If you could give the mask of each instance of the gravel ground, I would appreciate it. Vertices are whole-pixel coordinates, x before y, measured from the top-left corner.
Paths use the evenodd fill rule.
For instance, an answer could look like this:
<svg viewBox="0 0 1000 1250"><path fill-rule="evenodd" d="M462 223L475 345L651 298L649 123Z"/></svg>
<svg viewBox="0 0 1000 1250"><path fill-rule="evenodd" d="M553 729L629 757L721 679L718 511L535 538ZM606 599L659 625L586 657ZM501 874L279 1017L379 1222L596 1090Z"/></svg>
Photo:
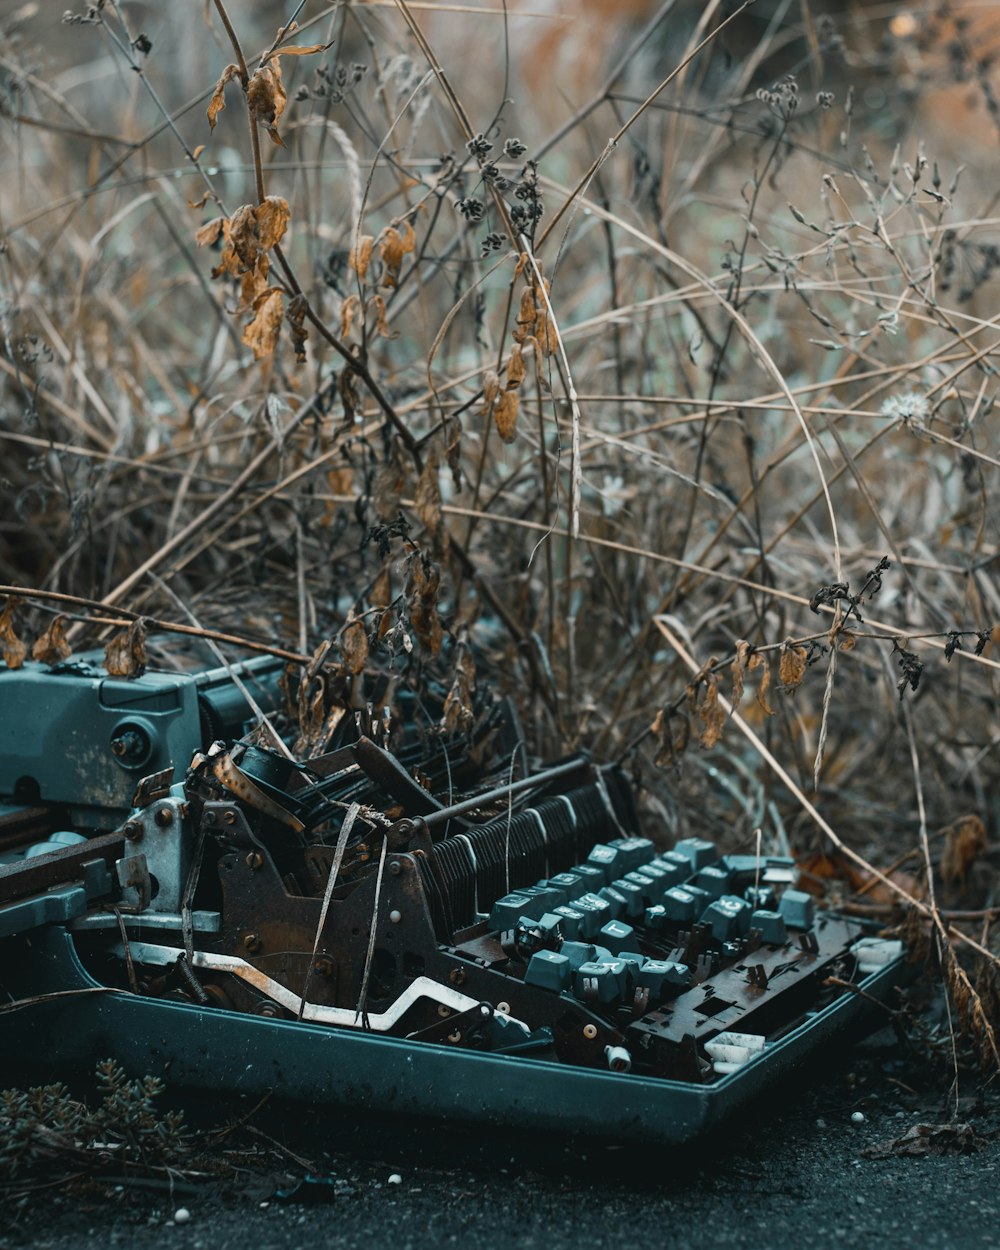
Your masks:
<svg viewBox="0 0 1000 1250"><path fill-rule="evenodd" d="M550 1142L468 1143L432 1127L402 1138L357 1126L348 1139L339 1125L322 1144L287 1125L267 1126L285 1137L286 1151L270 1155L288 1174L254 1172L237 1187L229 1183L167 1192L129 1186L102 1198L71 1199L54 1190L20 1207L9 1205L0 1247L71 1250L92 1245L127 1245L132 1250L285 1250L296 1246L379 1247L407 1250L452 1245L578 1250L633 1242L668 1250L672 1247L831 1247L879 1245L880 1249L996 1246L1000 1195L1000 1102L995 1097L961 1100L958 1118L973 1125L979 1148L971 1154L866 1159L865 1149L898 1138L915 1124L949 1120L940 1092L917 1093L900 1083L904 1070L896 1053L870 1044L847 1052L820 1082L756 1109L702 1147L683 1152L567 1151ZM325 1183L301 1183L305 1170L286 1149L313 1161ZM274 1190L300 1182L295 1200L282 1202Z"/></svg>

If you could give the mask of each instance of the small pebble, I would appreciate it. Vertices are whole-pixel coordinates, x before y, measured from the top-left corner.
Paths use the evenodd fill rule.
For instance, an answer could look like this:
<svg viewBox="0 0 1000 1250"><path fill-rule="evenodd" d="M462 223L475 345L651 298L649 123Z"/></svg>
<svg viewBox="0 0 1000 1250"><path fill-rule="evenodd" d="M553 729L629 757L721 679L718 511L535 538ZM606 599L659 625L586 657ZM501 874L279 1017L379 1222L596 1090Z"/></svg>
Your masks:
<svg viewBox="0 0 1000 1250"><path fill-rule="evenodd" d="M851 1121L856 1124L860 1124L865 1122L865 1115L859 1111L854 1111L851 1116Z"/></svg>
<svg viewBox="0 0 1000 1250"><path fill-rule="evenodd" d="M820 1129L824 1129L826 1127L826 1123L824 1119L818 1118L816 1121L816 1127Z"/></svg>
<svg viewBox="0 0 1000 1250"><path fill-rule="evenodd" d="M176 1210L173 1217L175 1224L183 1224L189 1222L191 1218L191 1213L187 1208L181 1207Z"/></svg>
<svg viewBox="0 0 1000 1250"><path fill-rule="evenodd" d="M402 1183L402 1176L397 1173L392 1173L388 1178L388 1184L397 1185Z"/></svg>

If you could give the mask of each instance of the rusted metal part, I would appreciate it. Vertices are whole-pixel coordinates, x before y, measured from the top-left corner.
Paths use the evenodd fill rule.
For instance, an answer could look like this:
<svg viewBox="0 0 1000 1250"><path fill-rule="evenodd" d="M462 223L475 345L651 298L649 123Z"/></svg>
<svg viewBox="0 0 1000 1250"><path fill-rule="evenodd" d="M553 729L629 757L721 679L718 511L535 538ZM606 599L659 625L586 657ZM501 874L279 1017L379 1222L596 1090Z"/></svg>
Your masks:
<svg viewBox="0 0 1000 1250"><path fill-rule="evenodd" d="M305 829L304 823L269 796L235 764L229 752L217 754L211 761L210 765L212 776L226 790L255 810L298 833Z"/></svg>
<svg viewBox="0 0 1000 1250"><path fill-rule="evenodd" d="M54 886L84 879L88 873L88 865L96 865L103 869L112 880L116 880L116 862L125 856L126 839L122 833L116 832L98 836L81 843L13 863L0 865L0 903L20 898L47 890Z"/></svg>

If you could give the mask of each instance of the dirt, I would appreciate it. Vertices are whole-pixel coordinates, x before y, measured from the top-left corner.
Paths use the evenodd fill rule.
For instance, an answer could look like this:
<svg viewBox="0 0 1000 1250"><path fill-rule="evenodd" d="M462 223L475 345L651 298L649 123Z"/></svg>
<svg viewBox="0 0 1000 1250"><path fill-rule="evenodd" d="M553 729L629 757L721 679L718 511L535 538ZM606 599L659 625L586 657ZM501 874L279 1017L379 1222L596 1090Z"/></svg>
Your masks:
<svg viewBox="0 0 1000 1250"><path fill-rule="evenodd" d="M122 1184L103 1197L70 1198L56 1190L13 1209L0 1247L69 1250L91 1244L205 1250L281 1250L302 1245L342 1247L391 1245L397 1250L454 1244L576 1250L624 1243L670 1247L836 1247L877 1244L881 1249L995 1246L997 1238L1000 1101L990 1090L954 1100L940 1083L914 1087L914 1077L894 1047L875 1040L850 1050L805 1087L762 1105L695 1150L656 1153L562 1147L559 1142L491 1141L488 1129L473 1147L432 1126L403 1139L357 1126L348 1140L338 1128L323 1141L305 1138L288 1124L268 1127L285 1136L282 1173L250 1173L238 1184L181 1185L173 1192ZM916 1125L950 1121L969 1124L972 1132L937 1135L928 1154L867 1158L864 1151L901 1138ZM950 1144L973 1153L937 1153ZM307 1181L306 1160L316 1168Z"/></svg>

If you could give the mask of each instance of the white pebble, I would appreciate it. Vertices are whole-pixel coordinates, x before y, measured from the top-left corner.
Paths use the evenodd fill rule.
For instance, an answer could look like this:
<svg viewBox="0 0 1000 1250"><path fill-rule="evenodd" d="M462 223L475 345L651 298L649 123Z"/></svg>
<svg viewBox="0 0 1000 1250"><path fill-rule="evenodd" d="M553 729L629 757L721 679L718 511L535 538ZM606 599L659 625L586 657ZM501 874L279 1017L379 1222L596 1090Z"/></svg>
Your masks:
<svg viewBox="0 0 1000 1250"><path fill-rule="evenodd" d="M187 1208L181 1207L176 1210L173 1217L175 1224L183 1224L189 1222L191 1218L191 1213Z"/></svg>
<svg viewBox="0 0 1000 1250"><path fill-rule="evenodd" d="M826 1123L824 1119L818 1118L816 1121L816 1127L820 1129L826 1129Z"/></svg>
<svg viewBox="0 0 1000 1250"><path fill-rule="evenodd" d="M864 1123L866 1118L864 1114L859 1111L854 1111L851 1116L851 1121L856 1124Z"/></svg>
<svg viewBox="0 0 1000 1250"><path fill-rule="evenodd" d="M388 1178L387 1184L397 1185L402 1183L402 1176L397 1173L393 1173Z"/></svg>

